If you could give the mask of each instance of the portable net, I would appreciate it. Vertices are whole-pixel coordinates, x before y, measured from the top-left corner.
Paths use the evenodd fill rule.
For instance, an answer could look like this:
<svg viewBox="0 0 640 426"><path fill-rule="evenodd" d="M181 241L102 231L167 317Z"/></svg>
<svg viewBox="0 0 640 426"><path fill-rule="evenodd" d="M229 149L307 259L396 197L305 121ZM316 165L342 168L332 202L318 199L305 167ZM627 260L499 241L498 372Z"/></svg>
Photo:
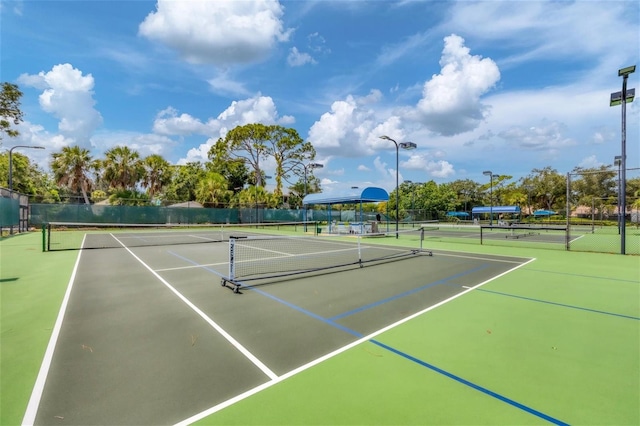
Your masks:
<svg viewBox="0 0 640 426"><path fill-rule="evenodd" d="M244 282L258 280L267 280L280 277L326 270L357 265L361 267L366 263L396 260L431 252L423 250L424 231L420 228L413 230L378 234L378 237L401 237L400 243L415 245L415 247L406 247L395 245L378 244L364 236L360 235L345 238L327 237L307 237L283 236L279 237L257 236L232 236L229 240L229 269L228 276L222 278L222 285L232 284L236 293Z"/></svg>
<svg viewBox="0 0 640 426"><path fill-rule="evenodd" d="M198 244L222 242L228 241L231 235L237 236L266 235L281 233L305 235L307 233L315 234L317 228L313 222L291 222L252 224L119 224L52 222L45 225L43 248L48 251L63 250L155 246L182 244Z"/></svg>

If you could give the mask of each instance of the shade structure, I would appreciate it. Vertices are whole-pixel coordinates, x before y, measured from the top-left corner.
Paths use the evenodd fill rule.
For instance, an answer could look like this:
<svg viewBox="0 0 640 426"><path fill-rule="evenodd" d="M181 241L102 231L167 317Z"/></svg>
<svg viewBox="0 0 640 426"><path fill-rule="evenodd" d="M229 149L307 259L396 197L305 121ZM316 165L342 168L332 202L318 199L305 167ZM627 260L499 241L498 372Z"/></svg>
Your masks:
<svg viewBox="0 0 640 426"><path fill-rule="evenodd" d="M389 195L386 190L376 187L367 187L365 188L353 188L334 191L329 194L319 193L309 194L303 198L303 205L320 205L343 204L371 203L389 201Z"/></svg>
<svg viewBox="0 0 640 426"><path fill-rule="evenodd" d="M558 213L552 210L537 210L533 212L534 217L535 216L550 216Z"/></svg>
<svg viewBox="0 0 640 426"><path fill-rule="evenodd" d="M487 206L480 206L478 207L473 207L472 214L491 214L489 213L498 214L503 213L520 214L521 211L519 206L495 206L491 207Z"/></svg>

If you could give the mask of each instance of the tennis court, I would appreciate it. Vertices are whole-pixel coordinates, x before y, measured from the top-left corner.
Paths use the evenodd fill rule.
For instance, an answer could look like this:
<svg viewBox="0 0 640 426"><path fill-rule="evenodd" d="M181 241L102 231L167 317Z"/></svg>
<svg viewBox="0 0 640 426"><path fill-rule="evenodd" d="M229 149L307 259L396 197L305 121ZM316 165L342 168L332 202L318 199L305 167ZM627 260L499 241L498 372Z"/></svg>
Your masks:
<svg viewBox="0 0 640 426"><path fill-rule="evenodd" d="M141 244L147 237L134 236L129 244L119 236L120 248L44 253L24 248L43 263L74 259L66 297L54 293L52 300L62 300L63 320L47 332L54 336L38 379L26 380L30 399L24 420L28 424L188 424L200 421L213 424L446 424L490 423L494 424L579 423L599 410L618 424L633 424L637 419L638 377L630 373L638 368L638 274L632 258L609 257L609 265L599 268L590 260L576 272L553 272L555 257L542 267L530 253L513 249L470 253L449 245L419 247L422 240L414 235L397 238L310 237L321 248L309 252L296 245L257 248L263 256L239 262L306 260L309 255L385 249L389 254L373 257L370 262L344 260L340 267L328 269L321 263L305 269L289 268L295 274L276 278L269 272L247 282L240 276L239 294L219 284L229 275L229 243L160 245ZM578 414L574 408L596 397L588 392L596 393L603 404ZM3 254L3 311L13 281L6 281L6 250ZM593 357L608 365L586 372L582 370ZM622 266L623 277L608 276L615 265ZM615 289L601 287L602 280L615 283ZM6 329L8 322L3 321L3 356L5 348ZM578 254L575 259L594 259L591 254ZM554 257L576 254L551 252ZM595 382L604 387L593 392ZM32 247L38 236L30 235Z"/></svg>

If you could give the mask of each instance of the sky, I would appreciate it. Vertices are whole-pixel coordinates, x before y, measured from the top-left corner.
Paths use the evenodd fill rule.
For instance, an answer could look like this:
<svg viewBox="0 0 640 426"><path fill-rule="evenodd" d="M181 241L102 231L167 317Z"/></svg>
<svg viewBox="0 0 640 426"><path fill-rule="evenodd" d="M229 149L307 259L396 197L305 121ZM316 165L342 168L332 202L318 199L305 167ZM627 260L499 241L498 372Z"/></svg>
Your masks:
<svg viewBox="0 0 640 426"><path fill-rule="evenodd" d="M20 85L24 118L18 138L3 140L2 151L16 145L43 145L47 150L18 150L48 171L50 155L66 146L81 145L99 159L110 148L124 144L144 155L159 154L173 164L206 160L209 147L236 126L257 122L293 128L317 150L316 161L325 167L313 171L326 193L347 188L373 186L394 190L397 171L400 181L445 183L464 178L485 183L484 171L513 176L513 182L547 166L565 175L576 167L609 166L621 151L621 106L609 107L610 94L623 89L618 69L640 63L640 2L636 1L337 1L212 1L163 0L100 1L0 1L0 80ZM640 105L627 103L627 168L640 167ZM399 150L382 136L418 145L415 150ZM628 78L628 88L640 88L640 69ZM274 175L274 163L262 163L267 175Z"/></svg>

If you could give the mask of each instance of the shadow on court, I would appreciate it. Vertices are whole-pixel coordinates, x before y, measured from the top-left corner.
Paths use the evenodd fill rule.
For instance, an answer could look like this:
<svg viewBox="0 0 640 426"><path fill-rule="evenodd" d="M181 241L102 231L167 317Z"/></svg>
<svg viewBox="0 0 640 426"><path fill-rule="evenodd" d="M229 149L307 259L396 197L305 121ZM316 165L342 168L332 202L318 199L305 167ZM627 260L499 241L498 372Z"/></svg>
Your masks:
<svg viewBox="0 0 640 426"><path fill-rule="evenodd" d="M40 424L173 424L291 371L518 266L529 259L441 252L434 252L433 256L419 255L392 262L326 271L320 274L282 278L241 287L240 295L221 285L221 276L226 274L227 244L222 244L191 245L81 251L79 265L35 421Z"/></svg>

